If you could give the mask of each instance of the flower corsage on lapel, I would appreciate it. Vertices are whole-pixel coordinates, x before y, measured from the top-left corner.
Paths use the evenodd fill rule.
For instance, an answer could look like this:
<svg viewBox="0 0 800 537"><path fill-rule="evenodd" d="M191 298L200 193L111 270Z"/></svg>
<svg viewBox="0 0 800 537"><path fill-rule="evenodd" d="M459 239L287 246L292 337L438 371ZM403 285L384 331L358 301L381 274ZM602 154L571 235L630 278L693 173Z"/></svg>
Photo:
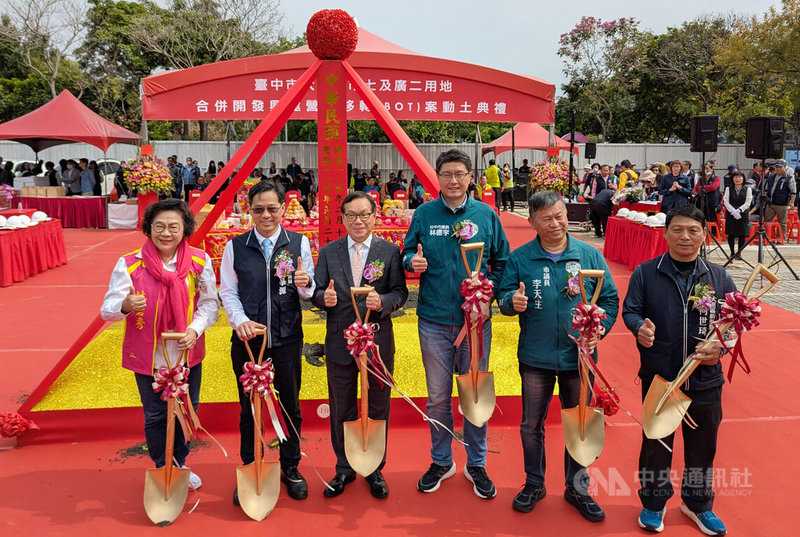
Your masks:
<svg viewBox="0 0 800 537"><path fill-rule="evenodd" d="M286 294L286 286L292 282L292 275L295 270L292 257L288 250L284 249L277 255L274 267L276 276L279 280L279 294L281 295Z"/></svg>
<svg viewBox="0 0 800 537"><path fill-rule="evenodd" d="M707 312L711 310L714 305L716 298L713 287L703 283L699 283L694 286L693 295L688 298L689 301L693 303L693 309L703 312Z"/></svg>
<svg viewBox="0 0 800 537"><path fill-rule="evenodd" d="M569 271L567 277L567 285L561 290L570 300L577 295L580 294L580 289L579 276L577 271Z"/></svg>
<svg viewBox="0 0 800 537"><path fill-rule="evenodd" d="M479 229L477 225L469 220L463 220L456 223L454 227L454 233L450 236L459 238L459 242L469 240L477 235Z"/></svg>
<svg viewBox="0 0 800 537"><path fill-rule="evenodd" d="M366 265L364 272L364 278L371 284L372 284L383 276L384 272L385 264L382 260L377 259Z"/></svg>

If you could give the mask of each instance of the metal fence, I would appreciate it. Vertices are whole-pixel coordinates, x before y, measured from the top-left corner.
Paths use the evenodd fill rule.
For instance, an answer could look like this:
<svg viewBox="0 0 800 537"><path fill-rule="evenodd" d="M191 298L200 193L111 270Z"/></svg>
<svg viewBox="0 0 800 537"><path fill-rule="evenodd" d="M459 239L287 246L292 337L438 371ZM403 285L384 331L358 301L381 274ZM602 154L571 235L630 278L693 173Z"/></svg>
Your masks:
<svg viewBox="0 0 800 537"><path fill-rule="evenodd" d="M694 169L699 169L702 154L689 152L689 144L597 144L597 157L590 162L615 164L624 159L630 160L638 171L655 162L666 162L675 159L691 161ZM153 141L155 154L165 159L172 154L176 154L181 162L190 156L197 161L202 169L206 168L210 160L226 162L240 146L242 142L162 141ZM382 170L389 171L403 170L410 177L410 167L392 144L372 144L350 143L348 147L348 161L356 168L369 170L374 161L378 161ZM287 166L293 156L303 169L317 169L317 144L312 142L274 142L257 164L265 169L274 161L279 169ZM756 160L745 158L744 144L719 144L717 152L705 154L706 160L715 158L718 172L723 173L729 164L736 164L743 169L750 169ZM64 157L76 159L84 157L94 161L104 157L103 151L85 144L69 144L49 148L39 153L39 158L56 162ZM440 152L455 148L461 149L474 158L475 144L421 144L417 146L432 165ZM13 161L34 159L34 152L27 146L14 142L0 141L0 157ZM139 150L135 145L115 144L109 148L106 158L122 160L135 156ZM545 152L536 150L515 150L514 163L518 168L524 159L528 159L530 163L545 158ZM490 153L481 157L478 163L480 170L486 167L490 158L495 158L499 165L512 162L511 151L495 156ZM575 167L580 171L588 161L583 158L585 144L576 144L580 154L575 160ZM562 151L561 156L568 159L568 154Z"/></svg>

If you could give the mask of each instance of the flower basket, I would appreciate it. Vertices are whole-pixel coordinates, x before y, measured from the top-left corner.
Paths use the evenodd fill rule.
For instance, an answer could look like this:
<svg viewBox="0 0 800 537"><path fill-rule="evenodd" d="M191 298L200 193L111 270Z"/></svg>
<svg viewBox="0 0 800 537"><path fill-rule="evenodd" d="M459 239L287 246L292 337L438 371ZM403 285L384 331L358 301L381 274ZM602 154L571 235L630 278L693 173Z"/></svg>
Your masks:
<svg viewBox="0 0 800 537"><path fill-rule="evenodd" d="M531 187L532 191L549 190L557 192L563 196L567 195L569 190L569 165L562 159L556 156L551 156L545 160L541 160L535 163L531 168Z"/></svg>
<svg viewBox="0 0 800 537"><path fill-rule="evenodd" d="M152 155L142 155L121 164L123 170L123 179L130 192L136 192L138 196L142 194L152 193L157 194L168 194L172 191L174 187L171 173L162 160Z"/></svg>
<svg viewBox="0 0 800 537"><path fill-rule="evenodd" d="M635 185L637 186L627 187L622 189L615 194L612 200L613 204L618 204L621 202L628 202L635 203L641 201L645 196L645 190L643 186Z"/></svg>

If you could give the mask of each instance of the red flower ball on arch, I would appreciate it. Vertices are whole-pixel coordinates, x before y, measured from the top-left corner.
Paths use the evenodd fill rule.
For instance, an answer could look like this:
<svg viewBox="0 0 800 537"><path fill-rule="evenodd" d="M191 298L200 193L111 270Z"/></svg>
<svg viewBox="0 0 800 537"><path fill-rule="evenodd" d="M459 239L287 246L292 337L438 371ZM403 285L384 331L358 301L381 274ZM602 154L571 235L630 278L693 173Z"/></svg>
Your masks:
<svg viewBox="0 0 800 537"><path fill-rule="evenodd" d="M317 58L325 60L345 60L351 56L355 49L358 39L358 31L354 20L346 11L337 9L319 11L312 16L308 23L306 31L308 45Z"/></svg>

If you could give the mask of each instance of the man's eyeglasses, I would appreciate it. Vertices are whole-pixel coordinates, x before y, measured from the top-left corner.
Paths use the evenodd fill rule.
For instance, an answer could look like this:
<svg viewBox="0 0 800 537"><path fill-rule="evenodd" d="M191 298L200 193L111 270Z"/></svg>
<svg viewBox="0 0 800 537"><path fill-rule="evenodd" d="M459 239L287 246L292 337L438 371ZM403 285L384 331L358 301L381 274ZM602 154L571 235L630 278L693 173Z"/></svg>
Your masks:
<svg viewBox="0 0 800 537"><path fill-rule="evenodd" d="M344 216L348 222L352 223L359 219L363 222L366 222L374 213L361 214L345 213Z"/></svg>
<svg viewBox="0 0 800 537"><path fill-rule="evenodd" d="M177 234L182 231L183 227L182 225L177 223L173 223L168 225L159 222L152 225L151 230L156 233L163 233L166 229L172 234Z"/></svg>
<svg viewBox="0 0 800 537"><path fill-rule="evenodd" d="M454 178L460 181L467 177L470 172L458 172L454 173L450 172L446 172L438 174L438 177L444 180L448 181Z"/></svg>
<svg viewBox="0 0 800 537"><path fill-rule="evenodd" d="M278 206L271 206L269 207L251 207L250 212L255 215L262 215L266 210L272 215L278 215L282 207Z"/></svg>

